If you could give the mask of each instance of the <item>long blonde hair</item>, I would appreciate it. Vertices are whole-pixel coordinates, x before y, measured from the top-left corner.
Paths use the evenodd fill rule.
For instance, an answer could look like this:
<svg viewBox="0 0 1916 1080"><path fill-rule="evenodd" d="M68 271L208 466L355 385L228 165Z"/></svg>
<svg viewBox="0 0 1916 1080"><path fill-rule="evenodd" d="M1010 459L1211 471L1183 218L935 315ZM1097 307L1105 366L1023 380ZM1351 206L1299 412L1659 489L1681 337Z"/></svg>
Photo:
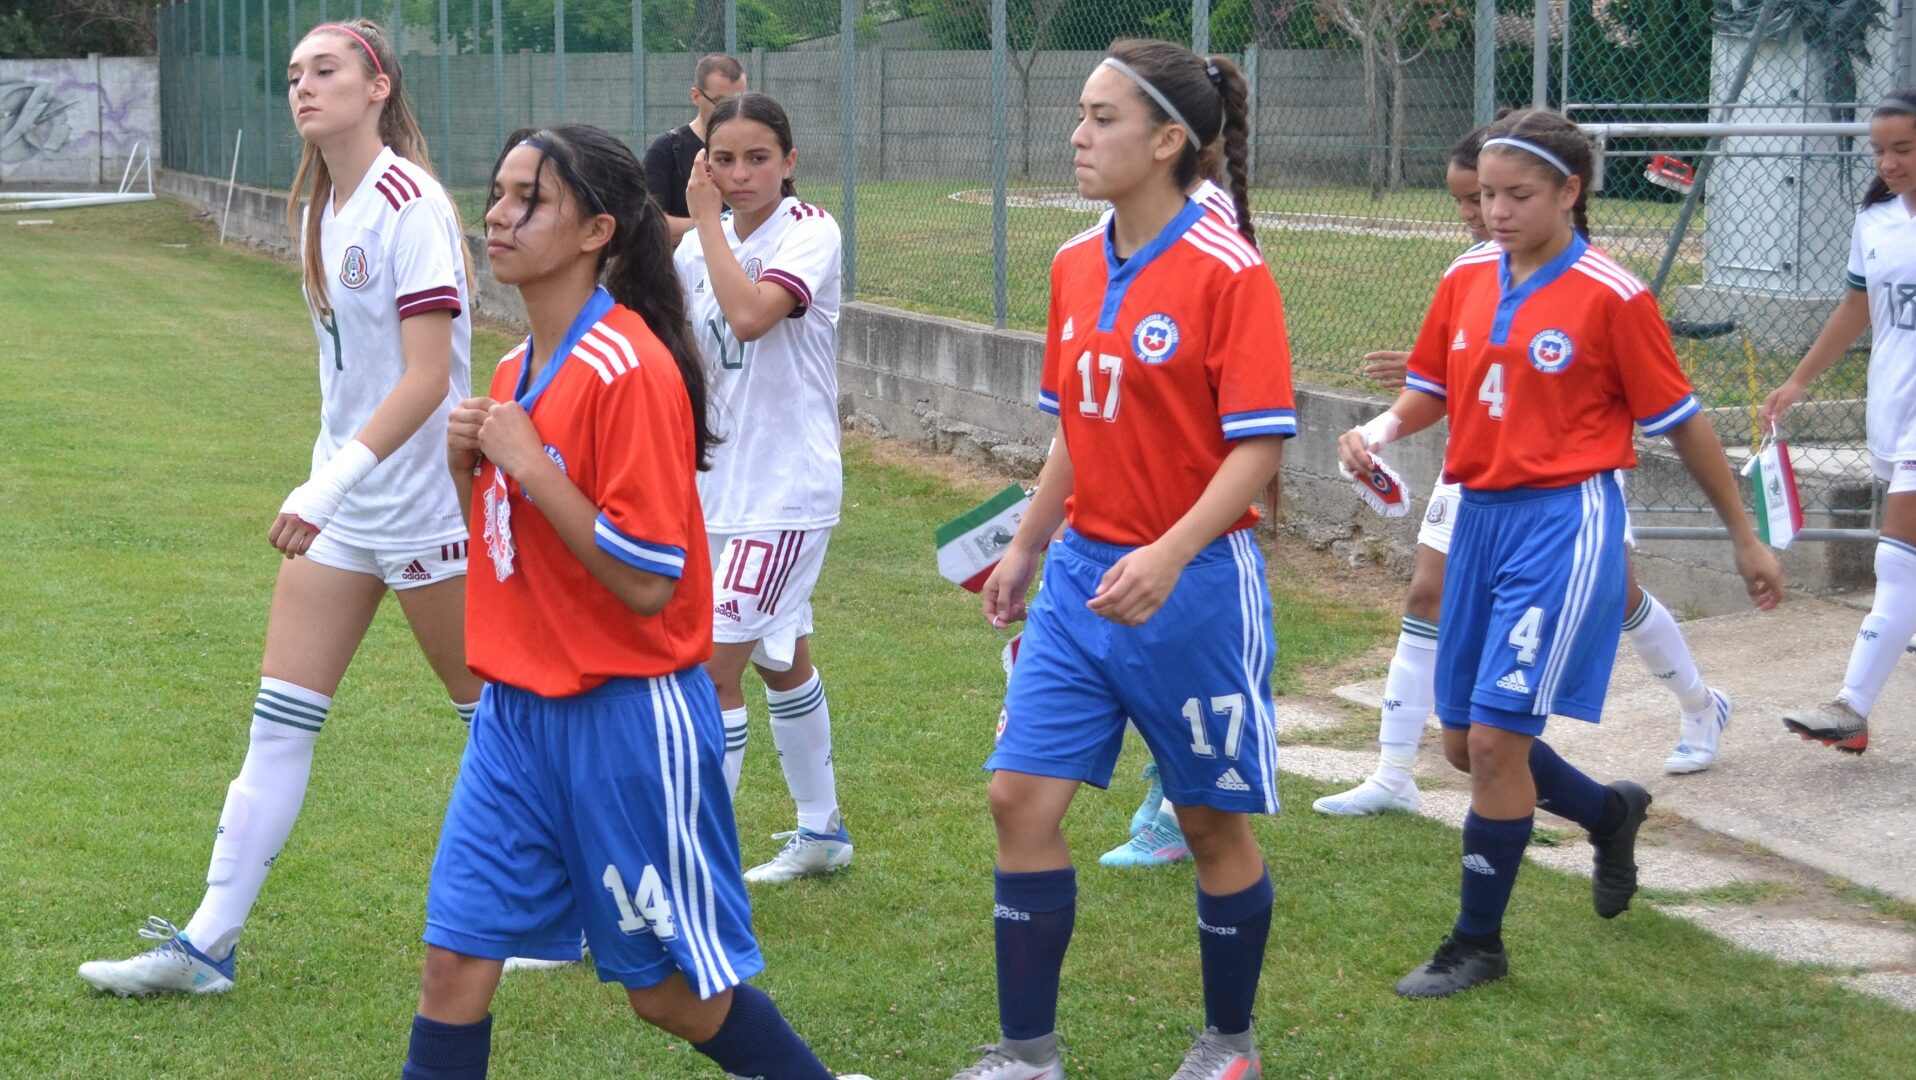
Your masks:
<svg viewBox="0 0 1916 1080"><path fill-rule="evenodd" d="M362 18L322 24L307 33L334 32L352 45L347 51L361 55L364 74L370 79L383 72L390 80L390 93L382 108L378 128L381 141L403 158L432 174L426 139L404 90L398 59L383 28L371 20ZM333 196L333 185L328 166L313 142L304 142L288 202L287 223L294 245L301 245L301 193L304 188L306 205L304 212L305 240L302 253L302 282L313 311L325 316L331 313L320 235L325 203ZM470 254L465 246L461 227L461 255L471 280ZM348 28L352 33L342 33L334 27ZM453 213L458 222L456 204Z"/></svg>

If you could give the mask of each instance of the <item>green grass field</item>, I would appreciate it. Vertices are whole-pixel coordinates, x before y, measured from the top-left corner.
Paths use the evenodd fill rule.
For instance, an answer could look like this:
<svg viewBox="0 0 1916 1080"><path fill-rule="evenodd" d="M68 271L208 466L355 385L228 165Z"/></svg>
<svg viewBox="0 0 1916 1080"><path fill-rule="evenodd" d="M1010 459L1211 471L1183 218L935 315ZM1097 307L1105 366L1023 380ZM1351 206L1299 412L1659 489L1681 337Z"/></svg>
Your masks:
<svg viewBox="0 0 1916 1080"><path fill-rule="evenodd" d="M0 226L0 515L0 562L8 571L0 627L0 719L9 741L0 761L0 995L0 1076L308 1078L396 1076L416 995L426 871L464 734L389 603L337 697L302 819L252 918L236 991L215 1000L121 1000L92 993L72 974L78 962L135 951L134 929L152 912L184 922L197 900L223 791L240 763L276 556L262 540L274 508L305 470L317 405L311 338L290 267L213 243L181 208L156 204L62 212L53 226ZM1591 915L1586 883L1528 867L1511 914L1512 978L1456 1001L1408 1003L1390 993L1393 981L1434 946L1455 911L1457 834L1421 819L1326 822L1307 809L1322 787L1286 777L1284 815L1257 823L1279 895L1259 1014L1267 1076L1765 1077L1906 1075L1916 1042L1908 1014L1835 988L1817 971L1775 964L1643 907L1607 924ZM1001 693L997 638L932 567L931 530L989 490L860 441L849 457L846 514L819 592L817 650L834 702L838 766L859 861L840 876L756 895L756 921L771 966L760 980L831 1065L886 1080L945 1077L994 1032L990 895L992 840L981 771ZM1082 867L1079 932L1067 965L1061 1024L1074 1076L1107 1080L1168 1076L1201 1020L1189 868L1130 875L1096 868L1140 794L1133 751L1114 794L1086 793L1066 827ZM496 1004L495 1076L520 1078L713 1077L703 1059L636 1024L615 992L579 970L509 978ZM1365 605L1315 563L1284 561L1276 582L1282 688L1321 692L1332 673L1375 661L1396 624L1390 605ZM789 811L761 717L739 806L748 860L766 856ZM474 353L496 357L507 341L487 332Z"/></svg>

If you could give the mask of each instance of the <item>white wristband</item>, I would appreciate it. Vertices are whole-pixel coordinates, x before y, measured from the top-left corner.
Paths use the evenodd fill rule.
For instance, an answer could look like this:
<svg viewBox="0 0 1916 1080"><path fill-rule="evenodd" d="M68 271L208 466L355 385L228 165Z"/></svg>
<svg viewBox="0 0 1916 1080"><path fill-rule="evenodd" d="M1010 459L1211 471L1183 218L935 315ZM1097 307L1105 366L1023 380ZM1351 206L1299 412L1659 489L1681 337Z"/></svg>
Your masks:
<svg viewBox="0 0 1916 1080"><path fill-rule="evenodd" d="M350 490L370 473L379 463L377 455L363 443L355 439L350 441L306 482L293 490L280 509L280 513L295 516L316 531L324 529Z"/></svg>
<svg viewBox="0 0 1916 1080"><path fill-rule="evenodd" d="M1386 411L1355 429L1364 440L1367 449L1374 451L1395 440L1401 426L1401 419L1393 411Z"/></svg>

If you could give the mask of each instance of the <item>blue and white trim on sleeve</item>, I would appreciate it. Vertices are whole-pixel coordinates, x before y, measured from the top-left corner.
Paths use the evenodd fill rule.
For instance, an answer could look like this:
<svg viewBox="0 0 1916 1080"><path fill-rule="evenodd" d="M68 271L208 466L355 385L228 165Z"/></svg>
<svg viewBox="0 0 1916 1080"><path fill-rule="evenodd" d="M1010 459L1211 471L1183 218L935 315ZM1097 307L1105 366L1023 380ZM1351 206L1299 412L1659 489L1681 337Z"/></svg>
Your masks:
<svg viewBox="0 0 1916 1080"><path fill-rule="evenodd" d="M629 566L676 580L683 575L686 552L681 548L634 539L620 532L602 512L595 521L595 542L599 548Z"/></svg>
<svg viewBox="0 0 1916 1080"><path fill-rule="evenodd" d="M1041 389L1037 404L1041 411L1051 415L1056 416L1060 414L1060 402L1057 395Z"/></svg>
<svg viewBox="0 0 1916 1080"><path fill-rule="evenodd" d="M1660 436L1699 413L1701 408L1694 395L1685 395L1681 400L1662 412L1646 419L1639 419L1638 423L1644 435L1650 437Z"/></svg>
<svg viewBox="0 0 1916 1080"><path fill-rule="evenodd" d="M1277 409L1226 414L1221 419L1223 437L1227 440L1233 440L1259 436L1295 437L1298 433L1295 411L1290 409Z"/></svg>
<svg viewBox="0 0 1916 1080"><path fill-rule="evenodd" d="M1868 282L1863 276L1850 272L1846 272L1845 278L1847 286L1853 290L1867 292L1869 288Z"/></svg>
<svg viewBox="0 0 1916 1080"><path fill-rule="evenodd" d="M1427 378L1420 376L1413 372L1406 371L1406 389L1416 390L1430 395L1442 400L1447 400L1447 392L1446 387Z"/></svg>

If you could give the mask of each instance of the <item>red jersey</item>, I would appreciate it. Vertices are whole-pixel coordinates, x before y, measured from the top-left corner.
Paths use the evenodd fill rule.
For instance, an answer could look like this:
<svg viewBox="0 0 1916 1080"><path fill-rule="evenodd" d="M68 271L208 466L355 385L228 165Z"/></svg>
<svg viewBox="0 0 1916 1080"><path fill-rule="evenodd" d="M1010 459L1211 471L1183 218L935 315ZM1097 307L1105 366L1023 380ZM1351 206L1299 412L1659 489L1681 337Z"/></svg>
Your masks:
<svg viewBox="0 0 1916 1080"><path fill-rule="evenodd" d="M1578 483L1600 472L1635 466L1632 420L1649 436L1663 435L1700 411L1653 296L1641 280L1577 236L1564 253L1513 287L1504 254L1496 245L1471 249L1452 263L1438 288L1409 360L1406 387L1446 399L1449 424L1446 478L1470 488L1556 487Z"/></svg>
<svg viewBox="0 0 1916 1080"><path fill-rule="evenodd" d="M601 288L581 311L545 368L528 385L524 375L531 338L500 361L489 391L495 401L517 400L527 409L551 459L601 511L596 526L597 546L633 567L678 580L663 611L648 617L628 608L577 559L520 485L483 460L473 486L466 630L467 662L479 676L549 697L575 696L615 677L654 677L685 670L710 658L712 638L712 583L703 516L695 485L696 453L691 404L674 358L639 315L619 305ZM512 569L501 581L498 563L482 554L502 550L498 530L489 528L489 511L502 489L508 502Z"/></svg>
<svg viewBox="0 0 1916 1080"><path fill-rule="evenodd" d="M1040 409L1058 416L1074 469L1075 486L1065 508L1072 527L1093 540L1135 547L1156 541L1196 503L1238 438L1297 434L1289 355L1280 295L1256 247L1197 202L1189 203L1149 244L1119 264L1103 224L1068 241L1054 258ZM1255 524L1258 514L1249 504L1227 532Z"/></svg>

